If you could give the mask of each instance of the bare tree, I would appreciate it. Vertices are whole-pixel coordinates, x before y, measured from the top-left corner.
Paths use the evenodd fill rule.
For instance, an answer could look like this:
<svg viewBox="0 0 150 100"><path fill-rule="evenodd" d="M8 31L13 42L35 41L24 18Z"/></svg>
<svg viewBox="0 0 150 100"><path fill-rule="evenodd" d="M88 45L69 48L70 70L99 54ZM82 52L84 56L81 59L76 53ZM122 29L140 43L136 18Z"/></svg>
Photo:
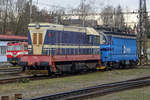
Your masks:
<svg viewBox="0 0 150 100"><path fill-rule="evenodd" d="M91 2L86 2L86 0L81 0L80 4L77 8L72 10L74 12L75 10L76 14L79 14L79 19L82 20L82 26L85 26L85 21L89 13L90 14L91 14L95 12L93 6L94 8L94 2L89 1Z"/></svg>
<svg viewBox="0 0 150 100"><path fill-rule="evenodd" d="M103 9L101 13L101 17L103 21L103 24L107 26L114 26L114 10L113 6L107 5L109 6L107 6Z"/></svg>
<svg viewBox="0 0 150 100"><path fill-rule="evenodd" d="M115 19L114 17L115 27L116 27L120 29L125 28L124 15L123 17L122 9L120 5L119 4L115 12L115 17L114 15Z"/></svg>
<svg viewBox="0 0 150 100"><path fill-rule="evenodd" d="M28 32L28 28L27 30L28 25L30 22L30 5L29 0L0 0L0 34L4 34L12 32L12 34L17 35L22 35L26 36ZM40 10L36 5L33 5L32 10L32 16L33 22L55 22L56 16L58 20L58 23L61 23L61 17L64 13L65 15L65 8L59 7L53 7L56 9L51 11L53 12L49 12L48 10L44 9Z"/></svg>
<svg viewBox="0 0 150 100"><path fill-rule="evenodd" d="M7 32L9 29L8 24L9 26L9 22L11 22L11 19L14 19L14 13L13 15L14 11L14 7L15 8L13 4L14 4L15 0L0 0L0 4L1 16L1 23L0 21L1 25L1 33L3 34L7 33Z"/></svg>

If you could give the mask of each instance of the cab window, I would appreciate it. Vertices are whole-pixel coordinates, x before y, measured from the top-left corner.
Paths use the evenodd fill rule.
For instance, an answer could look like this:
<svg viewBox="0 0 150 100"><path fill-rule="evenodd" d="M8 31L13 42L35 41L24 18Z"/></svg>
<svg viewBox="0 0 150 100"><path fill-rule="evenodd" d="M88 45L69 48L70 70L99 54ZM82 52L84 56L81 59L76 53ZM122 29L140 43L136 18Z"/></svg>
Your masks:
<svg viewBox="0 0 150 100"><path fill-rule="evenodd" d="M91 43L92 43L92 36L88 36L88 42Z"/></svg>
<svg viewBox="0 0 150 100"><path fill-rule="evenodd" d="M107 40L106 41L106 36L105 36L102 34L100 34L100 44L106 44Z"/></svg>
<svg viewBox="0 0 150 100"><path fill-rule="evenodd" d="M95 36L95 40L94 38L96 44L99 44L100 42L100 37L99 36Z"/></svg>
<svg viewBox="0 0 150 100"><path fill-rule="evenodd" d="M15 50L15 46L8 46L8 49L7 47L8 51L12 51Z"/></svg>
<svg viewBox="0 0 150 100"><path fill-rule="evenodd" d="M17 51L22 49L21 45L17 45L16 47L15 45L15 50L17 50Z"/></svg>

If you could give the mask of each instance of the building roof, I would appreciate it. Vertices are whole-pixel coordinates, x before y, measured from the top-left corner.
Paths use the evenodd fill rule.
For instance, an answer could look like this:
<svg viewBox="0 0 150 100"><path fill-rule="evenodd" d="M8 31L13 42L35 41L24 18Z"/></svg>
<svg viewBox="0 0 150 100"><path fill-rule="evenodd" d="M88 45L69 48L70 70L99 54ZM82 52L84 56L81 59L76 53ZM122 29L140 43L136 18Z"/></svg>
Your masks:
<svg viewBox="0 0 150 100"><path fill-rule="evenodd" d="M26 37L22 36L10 35L0 35L0 40L7 41L27 41L29 39Z"/></svg>
<svg viewBox="0 0 150 100"><path fill-rule="evenodd" d="M111 35L116 35L125 36L136 37L136 34L133 34L129 33L131 34L127 33L117 32L113 32L107 31L103 33Z"/></svg>

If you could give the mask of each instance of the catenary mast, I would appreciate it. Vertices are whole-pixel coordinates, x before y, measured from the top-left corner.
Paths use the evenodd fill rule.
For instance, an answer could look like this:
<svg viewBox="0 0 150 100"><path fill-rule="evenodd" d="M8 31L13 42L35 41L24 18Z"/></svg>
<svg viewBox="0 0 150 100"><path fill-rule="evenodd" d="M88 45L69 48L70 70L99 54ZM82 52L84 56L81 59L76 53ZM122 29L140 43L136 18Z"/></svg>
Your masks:
<svg viewBox="0 0 150 100"><path fill-rule="evenodd" d="M146 35L147 29L147 13L146 9L147 11L146 6L146 0L140 0L139 3L139 21L138 36L138 51L139 51L138 53L139 57L140 65L147 63L147 56L146 49L147 51L146 43L147 38L146 40L147 37Z"/></svg>

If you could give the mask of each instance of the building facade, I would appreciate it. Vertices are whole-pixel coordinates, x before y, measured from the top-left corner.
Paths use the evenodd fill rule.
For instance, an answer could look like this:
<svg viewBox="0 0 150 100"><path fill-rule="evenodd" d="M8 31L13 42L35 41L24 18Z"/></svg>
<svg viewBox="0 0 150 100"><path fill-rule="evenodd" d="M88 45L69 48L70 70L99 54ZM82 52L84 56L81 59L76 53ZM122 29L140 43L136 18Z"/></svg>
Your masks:
<svg viewBox="0 0 150 100"><path fill-rule="evenodd" d="M131 27L133 30L135 26L136 27L138 25L139 17L139 13L137 11L133 12L135 11L131 12L123 12L123 13L125 24L127 27ZM96 20L98 25L103 25L102 14L100 13L92 13L94 14L90 14L86 15L85 21L86 20ZM62 17L63 20L80 19L80 15L78 14L68 14ZM148 12L149 17L150 16L150 12ZM113 16L114 18L114 15Z"/></svg>

